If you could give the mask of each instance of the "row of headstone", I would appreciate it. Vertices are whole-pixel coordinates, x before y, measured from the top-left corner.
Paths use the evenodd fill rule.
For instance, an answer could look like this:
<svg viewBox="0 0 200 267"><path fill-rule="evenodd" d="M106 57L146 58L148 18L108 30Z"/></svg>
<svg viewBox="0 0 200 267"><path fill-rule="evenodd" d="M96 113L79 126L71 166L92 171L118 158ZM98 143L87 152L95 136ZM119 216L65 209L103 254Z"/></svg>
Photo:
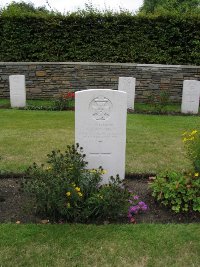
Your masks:
<svg viewBox="0 0 200 267"><path fill-rule="evenodd" d="M79 145L83 147L89 169L97 169L100 165L107 172L103 174L103 179L102 184L108 183L109 177L118 175L122 181L125 177L125 162L126 140L126 124L127 108L134 108L135 86L135 79L131 77L120 77L118 91L106 89L93 89L81 91L75 93L75 140ZM200 81L185 80L184 82L183 91L182 105L181 109L183 113L198 113L200 92Z"/></svg>
<svg viewBox="0 0 200 267"><path fill-rule="evenodd" d="M181 113L190 114L198 114L199 107L200 93L200 81L194 80L184 80L183 85L182 100L181 109ZM127 93L127 109L131 109L134 110L135 89L135 85L136 79L132 77L119 77L118 89L119 91L123 91Z"/></svg>
<svg viewBox="0 0 200 267"><path fill-rule="evenodd" d="M197 114L199 109L200 87L200 81L194 80L184 80L183 85L182 102L181 107L181 111L182 113L186 113ZM10 75L9 77L10 89L10 98L11 106L12 108L19 107L25 107L26 105L26 95L25 80L25 76L23 75ZM127 109L131 109L134 110L135 90L136 79L132 77L119 77L118 87L118 91L126 92L127 94Z"/></svg>
<svg viewBox="0 0 200 267"><path fill-rule="evenodd" d="M118 91L107 89L93 89L81 91L75 93L75 139L84 149L88 163L88 168L95 169L102 165L106 172L103 176L103 183L107 183L110 176L114 176L119 175L121 179L124 179L125 173L125 161L126 139L126 124L127 108L134 109L135 87L135 78L131 77L120 77ZM184 80L183 90L182 105L181 109L183 113L198 113L200 92L200 81ZM10 87L10 98L12 107L24 107L26 104L25 75L12 75L9 77Z"/></svg>

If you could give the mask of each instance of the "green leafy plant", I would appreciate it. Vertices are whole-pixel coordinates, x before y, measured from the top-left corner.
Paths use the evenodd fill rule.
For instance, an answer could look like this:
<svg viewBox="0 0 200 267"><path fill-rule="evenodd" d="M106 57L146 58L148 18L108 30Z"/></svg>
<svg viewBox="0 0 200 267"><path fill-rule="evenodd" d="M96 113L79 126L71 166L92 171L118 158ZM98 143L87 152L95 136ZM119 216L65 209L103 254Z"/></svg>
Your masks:
<svg viewBox="0 0 200 267"><path fill-rule="evenodd" d="M103 185L99 187L98 191L94 192L93 193L86 201L86 207L85 212L87 217L92 218L95 214L95 217L102 219L106 218L110 220L117 219L117 218L125 215L127 210L128 203L127 202L129 196L129 192L123 188L122 183L118 175L116 178L110 176L110 180L108 184Z"/></svg>
<svg viewBox="0 0 200 267"><path fill-rule="evenodd" d="M149 95L148 98L148 102L152 107L155 112L160 113L164 111L166 107L169 103L169 93L167 91L163 90L162 90L158 93L160 94L156 94L154 93Z"/></svg>
<svg viewBox="0 0 200 267"><path fill-rule="evenodd" d="M101 168L94 170L88 170L82 148L77 145L68 146L66 151L62 153L59 151L53 151L48 155L47 166L43 165L39 166L35 163L29 168L22 184L23 191L33 197L34 206L37 213L43 216L47 216L51 220L57 220L61 219L72 222L86 222L93 220L116 218L126 212L128 194L127 190L122 188L119 177L114 178L112 177L108 185L101 185L102 176L105 171Z"/></svg>
<svg viewBox="0 0 200 267"><path fill-rule="evenodd" d="M3 62L16 62L20 61L33 62L64 62L68 61L77 62L120 62L152 64L200 64L199 49L199 31L200 25L199 14L193 15L180 13L177 15L166 14L161 15L139 15L137 16L127 12L99 12L90 8L84 12L74 12L63 15L42 10L28 10L22 6L19 8L14 7L2 11L0 18L0 34L1 38L0 47L0 60ZM76 75L76 70L73 75Z"/></svg>
<svg viewBox="0 0 200 267"><path fill-rule="evenodd" d="M20 108L22 109L29 110L45 110L50 111L54 110L54 107L52 106L43 106L39 105L41 106L35 105L31 104L33 105L28 105L24 108Z"/></svg>
<svg viewBox="0 0 200 267"><path fill-rule="evenodd" d="M73 109L74 107L74 101L75 93L70 91L66 93L62 93L58 95L54 101L54 110L62 110Z"/></svg>
<svg viewBox="0 0 200 267"><path fill-rule="evenodd" d="M185 132L183 135L183 141L187 150L187 154L193 165L195 172L199 172L200 174L200 135L198 131L196 130L191 131L193 132Z"/></svg>
<svg viewBox="0 0 200 267"><path fill-rule="evenodd" d="M195 173L186 175L179 173L173 172L165 173L157 175L154 179L152 179L150 183L150 187L153 191L152 195L161 203L166 206L167 206L177 213L179 212L200 211L200 180L199 173Z"/></svg>

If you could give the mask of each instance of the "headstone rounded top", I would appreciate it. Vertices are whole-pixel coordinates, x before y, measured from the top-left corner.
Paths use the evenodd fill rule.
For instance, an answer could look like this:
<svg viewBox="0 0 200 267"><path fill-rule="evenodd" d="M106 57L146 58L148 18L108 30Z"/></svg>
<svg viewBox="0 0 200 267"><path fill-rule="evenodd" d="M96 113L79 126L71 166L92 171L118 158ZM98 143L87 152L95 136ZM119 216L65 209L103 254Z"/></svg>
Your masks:
<svg viewBox="0 0 200 267"><path fill-rule="evenodd" d="M189 83L187 82L195 83L199 83L200 81L198 80L185 80L182 82L186 82Z"/></svg>

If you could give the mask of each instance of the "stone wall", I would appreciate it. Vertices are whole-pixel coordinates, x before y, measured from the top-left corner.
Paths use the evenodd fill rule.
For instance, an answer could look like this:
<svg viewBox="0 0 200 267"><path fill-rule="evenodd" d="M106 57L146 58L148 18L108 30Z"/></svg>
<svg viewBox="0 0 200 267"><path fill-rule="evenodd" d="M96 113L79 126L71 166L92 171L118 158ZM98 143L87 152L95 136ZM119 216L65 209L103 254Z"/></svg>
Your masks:
<svg viewBox="0 0 200 267"><path fill-rule="evenodd" d="M60 63L48 62L2 62L0 65L0 98L9 98L9 84L8 79L9 75L18 74L24 74L26 79L27 99L48 99L62 92L65 92L69 89L74 90L93 89L98 88L117 89L118 85L118 79L120 76L129 77L131 76L136 78L136 102L145 102L148 100L148 96L155 93L155 94L159 95L160 91L164 90L168 91L172 102L180 102L181 100L183 84L183 80L189 79L200 80L200 66L191 66L187 65L183 66L179 65L156 65L140 64L118 63L80 63L64 62Z"/></svg>

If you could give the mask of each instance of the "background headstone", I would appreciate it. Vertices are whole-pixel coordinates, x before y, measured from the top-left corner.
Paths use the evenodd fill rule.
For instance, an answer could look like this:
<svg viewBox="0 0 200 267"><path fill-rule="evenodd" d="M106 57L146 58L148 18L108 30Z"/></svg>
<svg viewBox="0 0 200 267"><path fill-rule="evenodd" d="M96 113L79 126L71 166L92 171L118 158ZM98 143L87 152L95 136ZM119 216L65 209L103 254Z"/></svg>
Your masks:
<svg viewBox="0 0 200 267"><path fill-rule="evenodd" d="M16 107L25 107L26 105L26 95L25 80L25 76L23 75L11 75L9 76L10 92L10 97L11 107L15 108Z"/></svg>
<svg viewBox="0 0 200 267"><path fill-rule="evenodd" d="M125 160L126 138L126 128L127 106L127 93L106 89L91 89L89 90L80 91L75 93L75 142L80 144L83 148L86 155L86 161L88 161L88 168L91 169L100 167L101 165L107 173L103 175L103 183L107 183L110 176L115 176L119 173L120 178L124 180L125 172Z"/></svg>
<svg viewBox="0 0 200 267"><path fill-rule="evenodd" d="M135 87L136 79L132 77L119 77L118 88L119 91L122 91L127 93L127 109L132 109L134 110L135 91Z"/></svg>
<svg viewBox="0 0 200 267"><path fill-rule="evenodd" d="M186 113L197 114L198 112L199 107L200 89L200 81L194 80L184 80L183 85L182 101L181 110L182 113Z"/></svg>

